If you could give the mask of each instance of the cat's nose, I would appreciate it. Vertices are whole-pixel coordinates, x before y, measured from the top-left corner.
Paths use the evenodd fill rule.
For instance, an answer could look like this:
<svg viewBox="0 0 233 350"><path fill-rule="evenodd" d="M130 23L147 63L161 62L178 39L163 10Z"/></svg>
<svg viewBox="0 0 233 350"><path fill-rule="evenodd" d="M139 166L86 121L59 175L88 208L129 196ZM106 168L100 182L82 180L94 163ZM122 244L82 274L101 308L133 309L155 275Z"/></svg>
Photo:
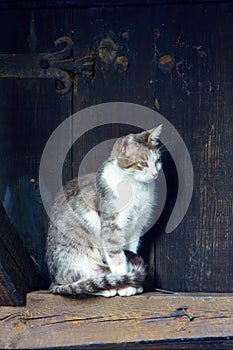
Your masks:
<svg viewBox="0 0 233 350"><path fill-rule="evenodd" d="M155 179L158 175L158 173L154 172L156 173L152 173L152 175Z"/></svg>

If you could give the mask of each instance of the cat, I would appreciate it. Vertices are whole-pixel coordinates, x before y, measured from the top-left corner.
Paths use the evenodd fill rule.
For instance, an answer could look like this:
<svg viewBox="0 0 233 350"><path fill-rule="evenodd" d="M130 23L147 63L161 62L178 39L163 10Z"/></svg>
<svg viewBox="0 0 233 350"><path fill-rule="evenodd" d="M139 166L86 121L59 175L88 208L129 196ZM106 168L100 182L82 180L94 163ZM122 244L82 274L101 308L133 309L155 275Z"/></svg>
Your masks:
<svg viewBox="0 0 233 350"><path fill-rule="evenodd" d="M64 188L65 197L60 194L56 197L51 213L51 220L48 231L46 257L51 279L50 292L63 295L98 295L106 297L118 296L130 296L143 292L142 284L146 275L146 266L143 260L137 253L140 243L140 239L152 222L156 202L155 181L162 166L158 144L158 140L162 130L162 124L154 129L136 134L131 134L117 139L108 158L101 166L96 174L89 174L74 178ZM76 221L73 221L65 206L65 202L69 204Z"/></svg>

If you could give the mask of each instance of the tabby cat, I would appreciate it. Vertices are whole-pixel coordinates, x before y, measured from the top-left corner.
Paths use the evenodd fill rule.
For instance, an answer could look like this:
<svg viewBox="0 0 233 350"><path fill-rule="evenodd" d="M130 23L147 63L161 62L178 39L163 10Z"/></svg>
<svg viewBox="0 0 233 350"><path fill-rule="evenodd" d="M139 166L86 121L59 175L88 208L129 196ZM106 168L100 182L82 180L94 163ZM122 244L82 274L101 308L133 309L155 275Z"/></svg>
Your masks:
<svg viewBox="0 0 233 350"><path fill-rule="evenodd" d="M64 188L63 196L59 193L55 200L51 214L51 220L48 232L46 256L51 279L50 291L55 294L68 295L84 295L88 294L110 297L117 295L122 296L131 296L143 291L142 284L146 274L146 267L141 257L136 254L140 244L140 239L151 224L156 202L155 181L162 166L158 144L158 139L162 129L162 124L154 129L136 134L131 134L117 139L109 157L102 165L96 174L89 174L72 179ZM71 211L68 212L65 203L69 204L75 219L71 218Z"/></svg>

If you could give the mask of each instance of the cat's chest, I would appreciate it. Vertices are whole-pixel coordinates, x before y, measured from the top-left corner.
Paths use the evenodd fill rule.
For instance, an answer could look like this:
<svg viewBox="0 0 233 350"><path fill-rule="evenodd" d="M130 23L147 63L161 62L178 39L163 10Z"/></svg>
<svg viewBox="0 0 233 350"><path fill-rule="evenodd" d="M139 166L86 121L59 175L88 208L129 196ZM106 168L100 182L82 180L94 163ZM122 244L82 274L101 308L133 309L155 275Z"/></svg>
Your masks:
<svg viewBox="0 0 233 350"><path fill-rule="evenodd" d="M146 203L150 202L151 188L149 184L139 183L135 182L123 177L121 177L117 174L113 172L107 179L108 187L110 188L114 198L116 211L118 212L130 210L141 210L146 204Z"/></svg>
<svg viewBox="0 0 233 350"><path fill-rule="evenodd" d="M153 206L154 200L154 183L144 183L132 180L131 178L126 176L122 176L122 173L115 167L109 166L105 171L103 175L108 188L110 189L110 195L108 199L112 204L114 201L114 209L117 216L117 223L120 228L128 226L132 226L135 222L145 222L150 214Z"/></svg>
<svg viewBox="0 0 233 350"><path fill-rule="evenodd" d="M118 196L116 201L117 217L117 224L120 228L129 230L130 231L135 229L135 227L144 226L148 220L151 215L151 212L153 208L154 198L154 188L152 184L135 184L123 182L118 186Z"/></svg>

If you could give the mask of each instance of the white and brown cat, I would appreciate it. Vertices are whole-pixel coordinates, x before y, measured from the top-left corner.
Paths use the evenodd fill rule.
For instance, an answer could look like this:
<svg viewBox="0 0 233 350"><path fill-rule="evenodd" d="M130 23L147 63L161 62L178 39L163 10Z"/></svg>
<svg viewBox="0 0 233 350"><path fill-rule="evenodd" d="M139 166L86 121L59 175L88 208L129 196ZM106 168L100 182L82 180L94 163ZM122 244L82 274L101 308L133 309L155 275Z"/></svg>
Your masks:
<svg viewBox="0 0 233 350"><path fill-rule="evenodd" d="M64 196L58 195L54 203L47 241L47 262L51 279L50 292L57 294L76 295L91 294L109 297L117 295L124 296L131 296L143 291L142 284L146 274L146 268L142 258L136 254L140 244L140 239L150 225L152 220L156 202L155 181L162 166L158 144L158 139L162 129L162 124L154 129L136 134L130 134L117 140L108 159L104 162L96 174L88 174L72 180L65 186L64 191L66 198L76 217L76 223L70 218L70 214L64 205Z"/></svg>

